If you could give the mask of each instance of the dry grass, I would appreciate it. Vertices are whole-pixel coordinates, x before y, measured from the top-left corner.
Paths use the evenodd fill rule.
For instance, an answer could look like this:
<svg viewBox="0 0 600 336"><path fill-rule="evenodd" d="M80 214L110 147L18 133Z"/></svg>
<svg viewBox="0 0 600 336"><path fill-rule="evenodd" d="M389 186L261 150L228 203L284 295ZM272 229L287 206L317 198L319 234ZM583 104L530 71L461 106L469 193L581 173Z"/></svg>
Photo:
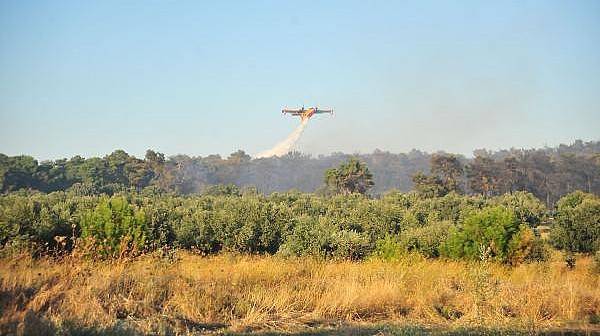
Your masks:
<svg viewBox="0 0 600 336"><path fill-rule="evenodd" d="M559 261L508 268L494 264L475 264L422 259L412 255L398 262L369 261L360 263L346 262L325 262L309 259L285 259L270 257L223 255L206 258L179 251L177 262L169 262L150 256L125 261L91 262L71 257L58 261L46 259L36 260L26 257L0 260L0 334L31 330L72 330L76 329L99 333L135 331L146 333L236 332L253 330L292 331L339 323L415 325L451 330L480 327L531 331L570 328L594 332L600 313L600 277L590 272L590 260L582 257L574 270L569 270Z"/></svg>

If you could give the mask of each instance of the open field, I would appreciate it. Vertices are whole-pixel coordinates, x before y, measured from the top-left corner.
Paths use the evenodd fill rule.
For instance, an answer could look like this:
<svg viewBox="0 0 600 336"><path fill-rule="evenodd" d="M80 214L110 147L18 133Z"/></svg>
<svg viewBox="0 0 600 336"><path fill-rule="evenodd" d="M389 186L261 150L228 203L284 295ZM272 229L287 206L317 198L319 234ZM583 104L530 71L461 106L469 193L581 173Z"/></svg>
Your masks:
<svg viewBox="0 0 600 336"><path fill-rule="evenodd" d="M323 334L409 334L435 332L448 334L489 333L510 334L517 331L525 334L567 330L590 334L600 332L597 324L600 317L600 277L590 271L590 258L579 258L575 270L568 270L558 256L547 262L508 267L493 263L470 263L462 261L428 260L416 255L408 255L395 262L369 260L361 262L323 261L310 258L281 258L274 256L246 256L227 254L205 257L178 251L172 259L148 255L132 259L94 262L71 256L59 260L46 258L34 259L27 256L0 260L1 311L0 334L19 332L27 334L62 332L66 334L148 334L242 333L253 332Z"/></svg>

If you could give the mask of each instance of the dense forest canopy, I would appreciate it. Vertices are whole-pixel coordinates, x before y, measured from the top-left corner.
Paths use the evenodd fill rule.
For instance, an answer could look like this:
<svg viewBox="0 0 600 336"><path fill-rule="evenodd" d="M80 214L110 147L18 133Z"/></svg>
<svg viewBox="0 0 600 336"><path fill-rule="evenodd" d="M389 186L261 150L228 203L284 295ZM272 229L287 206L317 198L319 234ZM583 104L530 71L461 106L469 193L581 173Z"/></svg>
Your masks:
<svg viewBox="0 0 600 336"><path fill-rule="evenodd" d="M230 154L227 158L216 155L191 157L186 155L167 156L149 149L143 159L137 158L120 149L103 157L84 158L78 155L72 158L38 162L35 158L24 155L10 157L0 153L0 190L4 193L21 189L32 189L47 192L69 189L91 194L110 193L131 188L139 190L150 187L154 190L184 194L207 192L214 185L234 185L241 189L251 187L266 194L294 189L305 192L316 192L323 186L324 172L354 157L365 163L373 175L374 186L369 191L378 196L391 189L409 191L416 187L414 181L426 182L438 180L453 184L448 187L453 191L490 196L521 190L528 191L549 204L555 202L563 195L578 189L600 195L600 141L584 142L579 140L570 145L538 149L514 149L494 151L475 150L473 158L443 153L431 154L415 150L398 154L377 150L372 153L352 155L340 153L315 157L297 152L291 152L282 157L253 159L242 150Z"/></svg>

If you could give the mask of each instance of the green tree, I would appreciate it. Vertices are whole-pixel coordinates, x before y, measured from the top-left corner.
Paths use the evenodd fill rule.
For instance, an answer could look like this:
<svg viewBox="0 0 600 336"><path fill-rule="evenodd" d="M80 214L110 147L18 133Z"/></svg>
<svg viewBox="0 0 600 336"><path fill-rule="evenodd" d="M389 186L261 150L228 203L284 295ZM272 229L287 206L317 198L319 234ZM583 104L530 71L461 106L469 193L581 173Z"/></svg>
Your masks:
<svg viewBox="0 0 600 336"><path fill-rule="evenodd" d="M485 156L475 156L475 158L467 165L466 170L470 189L474 192L488 197L499 193L499 169L495 162L492 158Z"/></svg>
<svg viewBox="0 0 600 336"><path fill-rule="evenodd" d="M441 179L435 175L427 175L421 172L419 172L414 175L412 179L414 187L418 194L428 198L435 197L440 197L444 196L449 193L448 189Z"/></svg>
<svg viewBox="0 0 600 336"><path fill-rule="evenodd" d="M0 180L2 188L2 191L10 191L25 188L31 188L35 189L39 188L39 180L35 177L38 170L38 162L33 157L24 155L9 157L3 155L0 157L0 161L3 167L0 171Z"/></svg>
<svg viewBox="0 0 600 336"><path fill-rule="evenodd" d="M500 176L500 184L502 188L502 192L507 193L513 193L513 192L517 186L517 184L522 177L519 171L519 162L516 157L511 157L504 158L499 172Z"/></svg>
<svg viewBox="0 0 600 336"><path fill-rule="evenodd" d="M374 185L373 181L373 177L366 164L353 157L346 162L341 164L338 168L334 168L326 170L325 175L325 183L328 189L334 193L340 193L346 195L354 193L364 194Z"/></svg>
<svg viewBox="0 0 600 336"><path fill-rule="evenodd" d="M434 154L430 160L430 176L420 172L416 173L412 178L413 183L416 190L420 195L427 197L441 197L451 192L462 193L461 181L463 173L463 168L461 163L456 156L445 154Z"/></svg>
<svg viewBox="0 0 600 336"><path fill-rule="evenodd" d="M173 164L170 170L165 159L165 155L161 153L148 149L145 155L145 162L152 171L152 178L149 184L156 186L161 190L166 191L172 187L174 179L173 173L173 168L177 169L179 167Z"/></svg>
<svg viewBox="0 0 600 336"><path fill-rule="evenodd" d="M528 256L534 245L534 233L518 219L514 212L507 208L501 206L486 208L467 216L459 228L452 230L449 237L443 244L441 249L442 255L456 259L477 260L483 258L489 258L501 262L515 264L524 261Z"/></svg>
<svg viewBox="0 0 600 336"><path fill-rule="evenodd" d="M95 246L99 247L99 252L104 256L113 257L125 252L132 251L141 251L145 248L149 232L144 213L136 210L130 205L125 197L114 197L110 198L104 197L96 207L92 210L86 211L82 216L80 221L81 231L81 237L85 239L91 239Z"/></svg>
<svg viewBox="0 0 600 336"><path fill-rule="evenodd" d="M463 190L461 184L463 174L464 170L462 164L456 155L446 154L434 154L431 158L431 173L438 176L441 180L446 189L450 192L453 191L461 194Z"/></svg>
<svg viewBox="0 0 600 336"><path fill-rule="evenodd" d="M596 251L600 249L600 197L579 191L577 191L561 198L557 204L557 212L554 225L550 234L550 241L555 247L572 252L581 252L588 253Z"/></svg>

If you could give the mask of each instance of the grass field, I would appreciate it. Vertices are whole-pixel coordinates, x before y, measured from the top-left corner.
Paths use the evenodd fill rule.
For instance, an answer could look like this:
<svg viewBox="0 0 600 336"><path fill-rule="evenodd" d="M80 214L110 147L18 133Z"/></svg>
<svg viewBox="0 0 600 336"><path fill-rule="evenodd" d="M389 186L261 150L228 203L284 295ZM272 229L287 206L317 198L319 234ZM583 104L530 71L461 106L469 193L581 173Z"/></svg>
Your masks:
<svg viewBox="0 0 600 336"><path fill-rule="evenodd" d="M600 277L592 272L589 258L578 258L576 269L568 270L557 255L549 262L523 265L512 268L491 263L473 263L430 260L410 255L398 261L333 262L306 258L286 259L270 256L245 256L224 254L210 257L204 257L178 251L173 259L148 255L129 260L94 262L71 256L60 259L35 259L25 256L0 260L0 310L0 334L18 333L27 334L167 334L242 333L322 335L423 334L537 334L600 333Z"/></svg>

